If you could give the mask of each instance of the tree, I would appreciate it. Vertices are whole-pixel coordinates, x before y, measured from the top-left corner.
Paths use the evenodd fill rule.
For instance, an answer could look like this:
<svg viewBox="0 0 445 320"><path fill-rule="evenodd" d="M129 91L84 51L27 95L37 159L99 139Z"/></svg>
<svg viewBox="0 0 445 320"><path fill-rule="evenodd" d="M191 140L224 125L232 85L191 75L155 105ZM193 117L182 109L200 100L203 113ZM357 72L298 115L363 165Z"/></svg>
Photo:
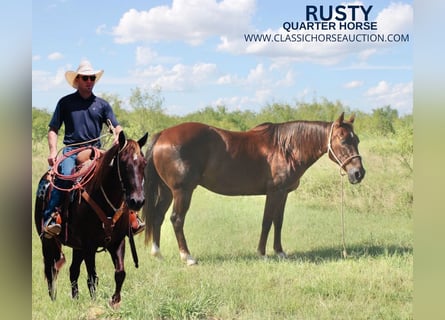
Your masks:
<svg viewBox="0 0 445 320"><path fill-rule="evenodd" d="M387 136L395 133L393 122L398 118L398 112L396 109L392 109L389 105L386 106L381 108L375 109L373 111L371 119L373 133L378 135Z"/></svg>

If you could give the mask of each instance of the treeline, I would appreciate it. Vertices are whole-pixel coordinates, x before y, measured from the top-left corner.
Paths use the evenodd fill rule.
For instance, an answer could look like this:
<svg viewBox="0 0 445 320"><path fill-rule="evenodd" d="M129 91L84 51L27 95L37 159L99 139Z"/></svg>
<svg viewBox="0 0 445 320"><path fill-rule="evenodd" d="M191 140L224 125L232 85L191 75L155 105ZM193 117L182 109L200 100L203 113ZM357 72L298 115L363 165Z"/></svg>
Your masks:
<svg viewBox="0 0 445 320"><path fill-rule="evenodd" d="M159 90L153 91L146 91L136 88L132 92L129 102L129 108L123 108L123 102L118 95L106 94L102 95L111 105L119 121L129 134L137 136L146 131L153 133L182 122L191 121L202 122L230 130L239 130L244 131L264 122L283 122L295 120L312 120L331 121L336 119L341 112L345 112L347 118L353 112L356 116L356 130L360 135L379 136L388 136L400 133L407 128L411 128L412 133L413 119L411 115L400 117L397 110L387 106L375 109L370 114L362 111L351 109L340 102L332 102L325 99L308 103L304 102L292 104L284 103L275 103L266 105L257 112L246 110L229 111L225 106L209 107L182 116L168 115L163 108L164 101ZM33 106L32 110L33 140L39 140L46 137L48 123L51 116L51 112Z"/></svg>
<svg viewBox="0 0 445 320"><path fill-rule="evenodd" d="M334 102L323 99L309 103L304 102L292 104L284 103L275 103L266 105L257 112L246 110L229 111L225 106L209 107L181 116L168 115L163 108L164 100L159 90L155 91L146 91L136 88L132 92L129 102L129 107L123 108L123 102L118 95L110 94L100 95L110 103L119 121L124 128L129 137L138 137L147 131L152 134L170 126L183 122L196 121L205 123L230 130L237 130L244 131L264 122L283 122L295 120L310 120L333 121L339 116L341 112L345 112L347 119L352 112L356 115L355 130L361 138L365 138L380 142L374 151L381 153L397 153L402 157L401 161L409 165L412 161L413 145L413 119L412 115L399 116L398 111L389 105L378 108L369 113L349 108L338 101ZM48 125L52 112L32 107L32 136L33 144L46 139ZM377 138L387 138L382 140Z"/></svg>

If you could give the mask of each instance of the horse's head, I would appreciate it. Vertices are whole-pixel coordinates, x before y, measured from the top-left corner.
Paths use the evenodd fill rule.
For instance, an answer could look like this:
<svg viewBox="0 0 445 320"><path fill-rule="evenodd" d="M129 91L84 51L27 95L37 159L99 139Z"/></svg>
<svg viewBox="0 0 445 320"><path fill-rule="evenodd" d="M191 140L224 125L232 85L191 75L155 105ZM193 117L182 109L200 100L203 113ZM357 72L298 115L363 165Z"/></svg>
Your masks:
<svg viewBox="0 0 445 320"><path fill-rule="evenodd" d="M339 164L340 167L347 172L350 183L353 184L359 183L364 178L365 170L363 166L361 157L358 150L359 139L353 130L354 115L347 121L344 120L344 113L342 113L338 119L332 123L332 125L330 129L328 145L328 153L331 160Z"/></svg>
<svg viewBox="0 0 445 320"><path fill-rule="evenodd" d="M131 139L127 140L122 130L119 134L119 149L118 153L119 165L119 173L122 184L125 191L125 200L129 209L136 211L140 210L143 205L145 200L143 187L144 171L146 161L141 149L143 145L147 142L148 132L140 139L137 142Z"/></svg>

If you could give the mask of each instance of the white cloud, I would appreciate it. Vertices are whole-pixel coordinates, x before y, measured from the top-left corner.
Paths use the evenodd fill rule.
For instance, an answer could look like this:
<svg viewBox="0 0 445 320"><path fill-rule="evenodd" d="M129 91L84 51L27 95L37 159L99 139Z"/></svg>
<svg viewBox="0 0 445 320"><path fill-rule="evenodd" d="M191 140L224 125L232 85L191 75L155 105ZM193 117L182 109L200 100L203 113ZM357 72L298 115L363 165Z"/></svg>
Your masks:
<svg viewBox="0 0 445 320"><path fill-rule="evenodd" d="M135 9L131 9L123 14L117 26L113 28L113 34L117 43L129 43L142 41L180 40L195 45L202 43L205 39L211 36L225 34L238 34L240 30L246 30L250 22L250 20L255 8L255 0L225 0L221 1L211 0L173 0L172 6L158 6L146 11L139 11Z"/></svg>
<svg viewBox="0 0 445 320"><path fill-rule="evenodd" d="M189 89L194 88L210 81L214 81L215 76L217 69L215 64L205 63L198 63L191 66L180 64L176 64L170 68L170 69L162 65L150 66L145 69L133 71L133 76L141 81L145 83L150 82L152 87L156 87L160 88L164 91L183 91Z"/></svg>
<svg viewBox="0 0 445 320"><path fill-rule="evenodd" d="M158 56L157 52L153 51L151 48L138 46L136 49L136 64L139 65L146 65L153 62Z"/></svg>
<svg viewBox="0 0 445 320"><path fill-rule="evenodd" d="M398 110L402 114L412 113L413 103L413 82L404 83L400 83L392 84L382 80L376 86L369 88L365 94L375 105L376 108L385 106L389 105L393 108Z"/></svg>
<svg viewBox="0 0 445 320"><path fill-rule="evenodd" d="M413 24L413 8L410 4L402 3L391 3L388 7L382 10L378 15L376 20L378 25L379 32L384 33L397 33L410 31Z"/></svg>
<svg viewBox="0 0 445 320"><path fill-rule="evenodd" d="M287 71L284 77L277 82L277 86L282 87L288 87L294 84L295 84L295 77L293 72L291 71L293 70L288 70L290 71Z"/></svg>
<svg viewBox="0 0 445 320"><path fill-rule="evenodd" d="M96 29L96 34L101 35L106 33L106 28L107 30L106 24L103 24L99 25Z"/></svg>
<svg viewBox="0 0 445 320"><path fill-rule="evenodd" d="M287 65L285 69L273 64L266 68L263 63L259 63L254 67L250 69L245 77L234 74L225 74L216 79L216 83L220 85L235 85L240 87L259 88L259 90L269 89L275 87L287 87L293 85L295 82L295 77L293 72Z"/></svg>
<svg viewBox="0 0 445 320"><path fill-rule="evenodd" d="M355 80L344 84L344 88L350 89L357 88L363 86L363 81Z"/></svg>
<svg viewBox="0 0 445 320"><path fill-rule="evenodd" d="M255 68L250 70L246 80L248 82L246 83L258 84L264 81L265 76L265 72L263 64L258 64Z"/></svg>
<svg viewBox="0 0 445 320"><path fill-rule="evenodd" d="M271 90L267 89L259 90L255 92L253 96L242 96L222 97L217 99L209 104L214 107L219 106L225 106L229 110L243 110L247 109L254 110L260 106L264 105L271 96Z"/></svg>
<svg viewBox="0 0 445 320"><path fill-rule="evenodd" d="M217 84L223 85L232 84L236 81L235 77L229 74L225 74L227 75L222 76L217 79Z"/></svg>
<svg viewBox="0 0 445 320"><path fill-rule="evenodd" d="M59 52L55 52L48 55L48 57L49 60L59 60L63 58L63 54L62 54Z"/></svg>
<svg viewBox="0 0 445 320"><path fill-rule="evenodd" d="M40 70L32 70L32 84L33 90L46 91L53 89L65 83L65 76L66 68L59 68L54 75L49 72Z"/></svg>

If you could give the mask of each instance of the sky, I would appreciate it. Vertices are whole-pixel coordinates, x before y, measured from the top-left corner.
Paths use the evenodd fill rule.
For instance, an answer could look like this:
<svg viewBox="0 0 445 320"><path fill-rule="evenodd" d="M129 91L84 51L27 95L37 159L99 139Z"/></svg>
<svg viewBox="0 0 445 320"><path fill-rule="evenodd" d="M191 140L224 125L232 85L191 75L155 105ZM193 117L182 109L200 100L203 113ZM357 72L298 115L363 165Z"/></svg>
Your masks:
<svg viewBox="0 0 445 320"><path fill-rule="evenodd" d="M81 60L88 59L95 69L104 69L104 74L95 87L95 92L99 97L102 93L118 95L126 108L133 89L139 88L148 92L159 92L164 100L163 108L168 114L183 115L203 109L223 105L229 110L245 110L258 111L268 104L310 102L322 100L338 101L352 110L368 112L389 105L401 115L413 113L413 1L396 1L342 2L278 0L190 0L114 1L42 0L32 4L32 106L52 111L61 97L74 91L63 78L66 70L76 70ZM325 22L325 30L285 30L284 26L314 25L316 20L320 29ZM245 35L270 35L275 41L245 41ZM377 34L400 41L371 41L370 34ZM355 36L355 41L327 41L327 37ZM298 36L310 37L319 41L293 41ZM359 30L360 26L372 25L375 30ZM348 24L351 30L340 30L340 23ZM308 10L315 13L307 17Z"/></svg>

